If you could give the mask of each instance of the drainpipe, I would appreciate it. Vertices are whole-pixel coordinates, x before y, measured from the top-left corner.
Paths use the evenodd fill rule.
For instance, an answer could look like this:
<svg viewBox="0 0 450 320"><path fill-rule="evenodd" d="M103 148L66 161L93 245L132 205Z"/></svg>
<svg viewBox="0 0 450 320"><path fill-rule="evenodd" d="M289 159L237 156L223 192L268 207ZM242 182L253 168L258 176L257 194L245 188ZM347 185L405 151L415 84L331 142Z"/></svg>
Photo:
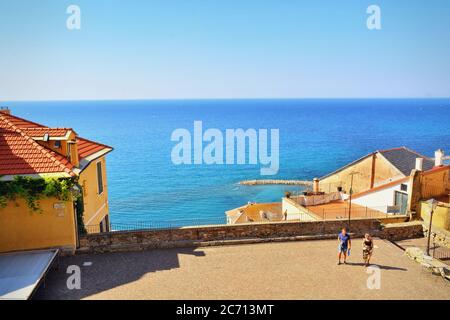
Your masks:
<svg viewBox="0 0 450 320"><path fill-rule="evenodd" d="M75 241L76 246L75 250L79 248L80 247L79 236L78 226L77 209L76 203L74 200L73 205L74 216L75 226Z"/></svg>
<svg viewBox="0 0 450 320"><path fill-rule="evenodd" d="M373 153L372 158L371 176L370 185L370 189L372 189L374 187L375 177L376 158L376 153Z"/></svg>

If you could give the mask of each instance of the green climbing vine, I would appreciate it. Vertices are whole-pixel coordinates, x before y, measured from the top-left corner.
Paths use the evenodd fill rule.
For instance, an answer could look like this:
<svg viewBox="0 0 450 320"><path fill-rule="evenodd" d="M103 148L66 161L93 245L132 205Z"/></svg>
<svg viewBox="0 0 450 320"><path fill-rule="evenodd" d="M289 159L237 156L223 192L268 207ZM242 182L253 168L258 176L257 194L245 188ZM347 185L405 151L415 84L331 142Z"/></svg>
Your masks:
<svg viewBox="0 0 450 320"><path fill-rule="evenodd" d="M80 189L76 187L77 183L76 180L72 178L43 178L45 179L17 176L11 181L0 181L0 209L6 207L8 201L15 201L17 198L21 198L25 200L29 209L33 212L43 212L38 201L44 198L54 197L62 201L76 201L80 196L80 192L76 192Z"/></svg>

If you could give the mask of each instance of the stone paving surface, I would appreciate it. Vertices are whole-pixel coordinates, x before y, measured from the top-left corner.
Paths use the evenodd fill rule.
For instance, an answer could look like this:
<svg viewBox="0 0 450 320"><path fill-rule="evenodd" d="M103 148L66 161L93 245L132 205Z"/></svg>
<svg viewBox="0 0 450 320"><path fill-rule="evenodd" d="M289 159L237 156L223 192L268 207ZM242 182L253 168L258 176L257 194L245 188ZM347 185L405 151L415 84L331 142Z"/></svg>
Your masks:
<svg viewBox="0 0 450 320"><path fill-rule="evenodd" d="M337 240L305 241L242 245L185 249L174 249L92 255L82 255L60 258L59 269L51 271L44 286L40 288L34 298L39 299L403 299L450 299L450 283L428 272L416 263L408 259L398 247L388 241L375 239L375 248L372 262L381 268L381 288L369 290L366 283L370 276L362 264L361 239L354 239L352 252L347 265L337 265ZM66 284L69 274L65 273L68 266L73 264L81 266L81 290L68 290ZM88 261L87 267L82 265Z"/></svg>

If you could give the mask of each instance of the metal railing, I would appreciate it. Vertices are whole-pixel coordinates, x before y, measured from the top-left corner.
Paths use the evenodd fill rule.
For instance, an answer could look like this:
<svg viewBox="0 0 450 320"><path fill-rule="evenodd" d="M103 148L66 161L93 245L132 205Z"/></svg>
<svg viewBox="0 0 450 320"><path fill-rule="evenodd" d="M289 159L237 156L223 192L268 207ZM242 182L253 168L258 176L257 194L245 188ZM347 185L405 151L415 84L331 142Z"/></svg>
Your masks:
<svg viewBox="0 0 450 320"><path fill-rule="evenodd" d="M352 206L352 208L348 207L341 208L335 209L326 209L316 210L316 214L320 216L324 220L346 219L351 218L371 218L369 219L385 218L401 216L405 216L405 213L401 211L400 207L396 206L367 207L359 207Z"/></svg>
<svg viewBox="0 0 450 320"><path fill-rule="evenodd" d="M449 265L450 265L450 248L447 247L433 241L433 246L431 247L432 253L433 258L439 259L440 260Z"/></svg>
<svg viewBox="0 0 450 320"><path fill-rule="evenodd" d="M188 219L167 220L151 221L139 221L117 222L110 222L109 230L110 232L125 231L150 230L172 229L191 226L193 227L197 226L216 225L223 225L227 224L227 219L224 215L223 217L211 217L200 219L194 219L196 218ZM87 233L98 233L105 232L108 230L102 230L100 225L86 225L85 228Z"/></svg>
<svg viewBox="0 0 450 320"><path fill-rule="evenodd" d="M319 190L326 193L330 193L340 191L347 193L349 192L350 186L344 181L337 181L339 182L329 183L320 183L319 186Z"/></svg>

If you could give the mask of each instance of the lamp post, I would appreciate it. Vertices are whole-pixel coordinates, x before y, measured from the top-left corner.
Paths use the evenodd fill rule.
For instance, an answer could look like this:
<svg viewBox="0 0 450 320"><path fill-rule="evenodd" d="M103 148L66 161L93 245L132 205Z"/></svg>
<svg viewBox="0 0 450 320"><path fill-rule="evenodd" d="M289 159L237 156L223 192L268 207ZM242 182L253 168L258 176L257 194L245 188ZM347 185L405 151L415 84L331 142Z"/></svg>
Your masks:
<svg viewBox="0 0 450 320"><path fill-rule="evenodd" d="M353 185L353 177L355 174L359 174L359 172L352 172L349 174L351 177L350 187L349 194L349 211L348 222L348 226L350 229L351 217L351 209L352 203Z"/></svg>
<svg viewBox="0 0 450 320"><path fill-rule="evenodd" d="M437 202L435 199L431 199L426 202L429 204L430 204L430 219L428 233L427 245L427 249L426 252L429 257L430 255L430 243L431 237L432 223L433 213L437 206Z"/></svg>

